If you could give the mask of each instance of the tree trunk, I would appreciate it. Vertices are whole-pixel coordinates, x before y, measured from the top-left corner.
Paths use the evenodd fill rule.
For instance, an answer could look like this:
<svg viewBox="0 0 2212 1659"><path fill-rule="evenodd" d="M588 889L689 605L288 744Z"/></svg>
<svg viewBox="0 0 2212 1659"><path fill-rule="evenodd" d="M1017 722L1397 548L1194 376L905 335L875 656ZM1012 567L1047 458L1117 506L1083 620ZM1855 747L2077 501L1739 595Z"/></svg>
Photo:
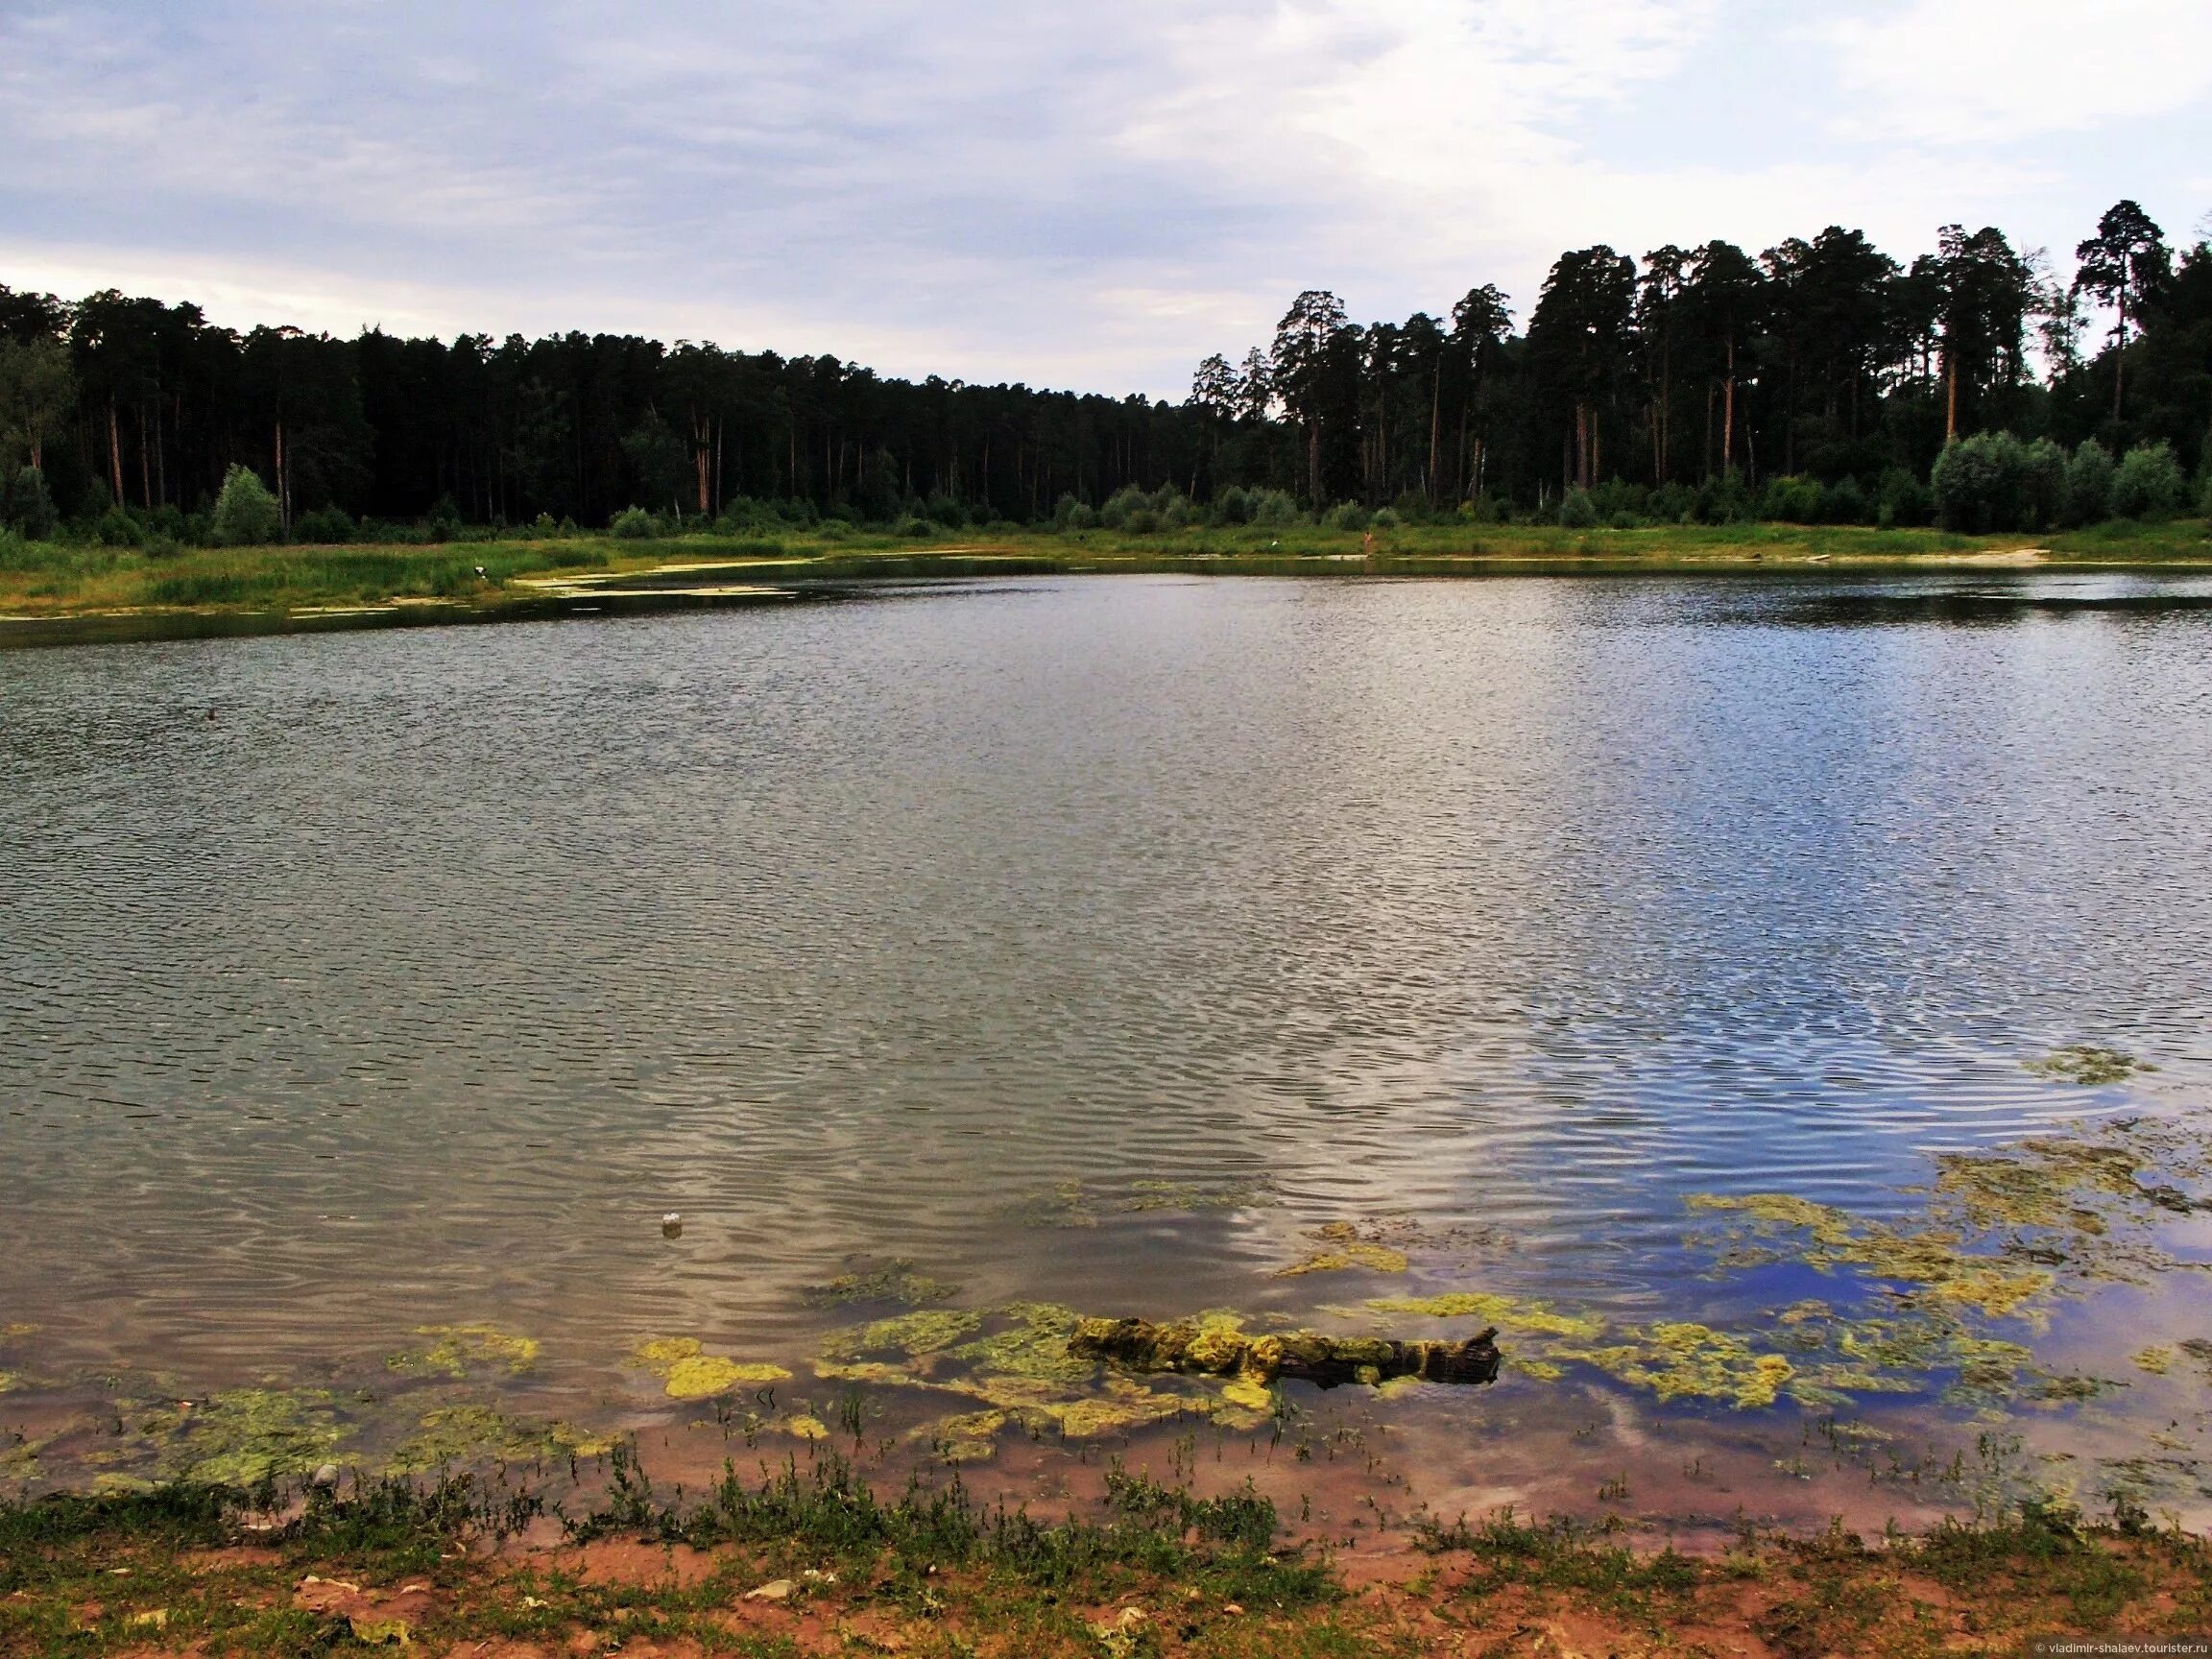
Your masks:
<svg viewBox="0 0 2212 1659"><path fill-rule="evenodd" d="M119 506L123 503L123 483L120 453L119 429L115 406L111 398L108 407L108 434L110 442L110 481L115 504Z"/></svg>
<svg viewBox="0 0 2212 1659"><path fill-rule="evenodd" d="M2119 294L2119 306L2117 339L2115 353L2115 402L2114 406L2115 445L2120 441L2118 426L2122 419L2124 388L2125 352L2128 342L2127 290L2123 284Z"/></svg>
<svg viewBox="0 0 2212 1659"><path fill-rule="evenodd" d="M1440 458L1440 426L1441 353L1432 368L1432 399L1431 440L1428 469L1425 484L1425 496L1431 508L1436 504Z"/></svg>
<svg viewBox="0 0 2212 1659"><path fill-rule="evenodd" d="M1727 372L1725 383L1722 442L1722 469L1724 472L1732 470L1735 395L1736 389L1735 348L1732 335L1727 342Z"/></svg>
<svg viewBox="0 0 2212 1659"><path fill-rule="evenodd" d="M1956 361L1947 345L1944 355L1944 372L1946 383L1946 444L1951 443L1956 437L1958 424L1958 377Z"/></svg>

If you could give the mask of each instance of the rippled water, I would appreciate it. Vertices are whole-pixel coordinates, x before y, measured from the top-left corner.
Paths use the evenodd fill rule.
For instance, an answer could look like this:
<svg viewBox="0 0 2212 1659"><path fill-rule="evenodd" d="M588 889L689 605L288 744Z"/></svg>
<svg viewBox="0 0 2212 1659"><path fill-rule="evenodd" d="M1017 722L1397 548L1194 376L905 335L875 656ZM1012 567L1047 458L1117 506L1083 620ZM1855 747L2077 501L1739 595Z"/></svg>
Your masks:
<svg viewBox="0 0 2212 1659"><path fill-rule="evenodd" d="M1319 1222L1396 1216L1462 1229L1483 1284L1632 1311L1698 1305L1714 1291L1679 1255L1686 1193L1782 1190L1863 1212L1892 1208L1925 1156L2132 1100L2152 1110L2206 1099L2212 1006L2212 587L2113 576L1877 581L1062 579L923 587L771 611L0 654L0 1309L62 1355L221 1378L389 1344L425 1321L490 1319L541 1335L549 1366L603 1370L637 1337L682 1331L753 1353L797 1352L824 1319L798 1293L863 1257L906 1257L979 1300L1026 1296L1146 1314L1345 1299L1336 1276L1270 1280ZM2076 1040L2116 1045L2161 1067L2135 1088L2065 1089L2023 1070L2022 1059Z"/></svg>

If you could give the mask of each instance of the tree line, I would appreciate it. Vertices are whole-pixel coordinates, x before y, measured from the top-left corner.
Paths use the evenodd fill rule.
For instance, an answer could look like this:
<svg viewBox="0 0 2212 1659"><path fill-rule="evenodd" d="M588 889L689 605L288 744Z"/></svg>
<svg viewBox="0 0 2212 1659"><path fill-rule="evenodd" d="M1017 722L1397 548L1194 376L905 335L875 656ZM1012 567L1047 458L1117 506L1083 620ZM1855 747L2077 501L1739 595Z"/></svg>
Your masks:
<svg viewBox="0 0 2212 1659"><path fill-rule="evenodd" d="M2111 505L2107 470L2152 510L2179 506L2190 468L2212 483L2212 252L2202 240L2177 250L2138 204L2120 202L2080 244L2068 274L1993 228L1944 227L1933 251L1902 263L1840 226L1752 254L1723 240L1630 255L1601 245L1562 253L1517 327L1515 301L1493 284L1473 287L1443 315L1356 325L1333 293L1301 293L1267 343L1201 363L1184 402L884 376L842 360L608 335L403 338L372 326L350 340L266 325L241 333L210 324L199 306L106 291L74 302L0 287L0 517L35 536L60 522L188 540L211 536L225 479L246 469L271 498L275 535L337 541L361 525L535 525L723 521L1144 522L1272 512L1623 518L1794 517L1911 523L1939 516L1984 528Z"/></svg>

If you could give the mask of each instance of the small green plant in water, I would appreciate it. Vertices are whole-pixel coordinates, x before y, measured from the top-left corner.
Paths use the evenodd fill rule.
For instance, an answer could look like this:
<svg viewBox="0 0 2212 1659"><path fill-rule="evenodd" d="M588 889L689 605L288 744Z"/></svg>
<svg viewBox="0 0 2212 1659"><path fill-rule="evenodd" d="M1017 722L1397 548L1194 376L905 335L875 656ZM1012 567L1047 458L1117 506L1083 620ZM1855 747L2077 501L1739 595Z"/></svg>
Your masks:
<svg viewBox="0 0 2212 1659"><path fill-rule="evenodd" d="M415 1334L432 1339L426 1348L397 1352L387 1358L388 1368L404 1375L465 1378L473 1370L502 1370L511 1375L523 1375L533 1368L541 1351L537 1339L505 1332L490 1323L421 1326Z"/></svg>
<svg viewBox="0 0 2212 1659"><path fill-rule="evenodd" d="M901 1257L872 1268L840 1275L824 1284L805 1286L801 1296L808 1307L830 1307L869 1302L891 1302L912 1307L950 1300L961 1289L957 1284L917 1273L915 1262Z"/></svg>
<svg viewBox="0 0 2212 1659"><path fill-rule="evenodd" d="M692 1338L665 1338L642 1343L632 1352L633 1362L661 1378L668 1397L687 1401L709 1399L743 1385L757 1385L789 1379L791 1373L782 1367L765 1363L742 1363L704 1353L701 1342Z"/></svg>
<svg viewBox="0 0 2212 1659"><path fill-rule="evenodd" d="M2096 1086L2122 1082L2134 1075L2157 1070L2154 1065L2135 1059L2124 1051L2104 1046L2084 1044L2063 1046L2040 1058L2025 1062L2025 1069L2042 1077L2084 1086Z"/></svg>

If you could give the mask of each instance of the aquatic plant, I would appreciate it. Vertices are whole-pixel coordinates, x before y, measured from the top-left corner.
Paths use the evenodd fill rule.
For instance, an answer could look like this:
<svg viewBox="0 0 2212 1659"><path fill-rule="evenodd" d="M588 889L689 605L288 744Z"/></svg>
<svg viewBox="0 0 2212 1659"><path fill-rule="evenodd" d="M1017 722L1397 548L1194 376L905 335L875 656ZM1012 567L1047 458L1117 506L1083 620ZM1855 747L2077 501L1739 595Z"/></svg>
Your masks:
<svg viewBox="0 0 2212 1659"><path fill-rule="evenodd" d="M641 1343L632 1352L633 1362L661 1378L668 1397L687 1401L708 1399L742 1385L767 1383L788 1379L792 1373L781 1366L765 1363L743 1363L705 1353L701 1343L695 1338L664 1338Z"/></svg>
<svg viewBox="0 0 2212 1659"><path fill-rule="evenodd" d="M915 1262L901 1257L868 1269L841 1274L824 1284L803 1286L802 1298L808 1307L830 1307L867 1302L894 1302L912 1307L950 1300L959 1292L960 1285L917 1273Z"/></svg>
<svg viewBox="0 0 2212 1659"><path fill-rule="evenodd" d="M2022 1063L2027 1070L2051 1079L2085 1086L2097 1086L2120 1082L2137 1074L2154 1071L2158 1069L2119 1049L2100 1045L2081 1044L2063 1046L2044 1056Z"/></svg>
<svg viewBox="0 0 2212 1659"><path fill-rule="evenodd" d="M150 1414L143 1427L159 1451L158 1467L163 1478L204 1484L252 1487L269 1479L316 1469L351 1432L335 1420L332 1392L316 1388L248 1387L216 1392L207 1402Z"/></svg>
<svg viewBox="0 0 2212 1659"><path fill-rule="evenodd" d="M434 1339L425 1349L401 1351L387 1357L388 1368L405 1375L466 1378L472 1369L499 1369L510 1375L522 1375L534 1367L540 1353L540 1343L534 1338L509 1333L490 1323L420 1326L415 1334Z"/></svg>
<svg viewBox="0 0 2212 1659"><path fill-rule="evenodd" d="M1313 1273L1358 1269L1394 1274L1406 1272L1410 1264L1406 1253L1375 1238L1362 1237L1359 1229L1351 1222L1338 1221L1326 1224L1311 1234L1324 1247L1277 1271L1276 1277L1296 1277Z"/></svg>
<svg viewBox="0 0 2212 1659"><path fill-rule="evenodd" d="M397 1447L385 1465L389 1474L406 1474L487 1461L518 1462L543 1458L603 1455L613 1442L559 1421L547 1422L511 1416L485 1405L462 1405L432 1409L421 1416L417 1430Z"/></svg>

